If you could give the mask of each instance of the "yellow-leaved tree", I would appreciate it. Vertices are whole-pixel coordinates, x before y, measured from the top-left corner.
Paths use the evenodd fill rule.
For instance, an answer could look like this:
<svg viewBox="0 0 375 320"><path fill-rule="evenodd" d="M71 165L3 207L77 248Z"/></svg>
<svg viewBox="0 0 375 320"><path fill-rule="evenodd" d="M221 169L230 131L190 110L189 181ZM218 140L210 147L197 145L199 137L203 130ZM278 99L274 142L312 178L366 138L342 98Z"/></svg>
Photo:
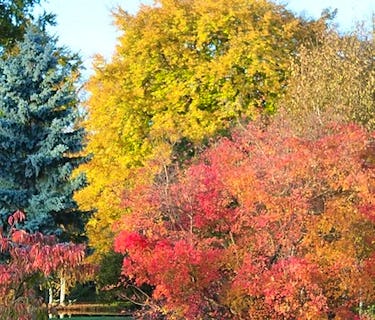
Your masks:
<svg viewBox="0 0 375 320"><path fill-rule="evenodd" d="M307 130L316 133L330 121L356 122L371 130L375 130L375 101L374 97L375 79L375 68L374 59L375 43L374 36L364 28L359 28L349 34L341 35L334 30L323 31L308 47L304 45L300 48L299 53L292 65L292 71L288 83L288 89L286 94L278 103L286 110L294 128L301 133Z"/></svg>
<svg viewBox="0 0 375 320"><path fill-rule="evenodd" d="M123 212L120 206L120 194L144 178L152 180L154 174L165 168L173 161L194 152L194 148L210 137L223 133L237 123L245 122L259 114L272 113L276 101L283 91L288 74L291 58L301 42L314 36L315 32L325 28L325 18L311 23L297 18L283 7L266 0L159 0L152 6L143 6L134 17L120 9L115 14L116 24L122 32L116 52L109 64L100 58L95 62L96 72L87 85L91 95L87 105L89 112L86 128L90 133L88 151L94 154L93 160L85 166L90 185L75 196L84 209L97 208L96 213L87 224L87 232L91 246L101 255L110 249L113 240L111 226Z"/></svg>

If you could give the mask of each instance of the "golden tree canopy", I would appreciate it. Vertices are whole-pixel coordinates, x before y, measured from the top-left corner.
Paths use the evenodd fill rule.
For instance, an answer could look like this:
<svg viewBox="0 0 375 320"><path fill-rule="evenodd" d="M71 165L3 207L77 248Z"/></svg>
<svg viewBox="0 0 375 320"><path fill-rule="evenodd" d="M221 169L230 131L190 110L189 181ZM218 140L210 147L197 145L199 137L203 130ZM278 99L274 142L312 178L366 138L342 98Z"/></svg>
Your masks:
<svg viewBox="0 0 375 320"><path fill-rule="evenodd" d="M107 250L112 241L110 226L121 213L120 202L121 193L142 178L134 173L137 168L148 168L150 173L159 171L160 164L169 164L173 150L189 149L191 144L199 144L205 139L224 132L238 122L245 121L260 113L273 113L274 104L284 89L291 59L301 39L311 37L314 29L324 26L322 22L307 23L295 17L283 7L266 0L159 0L152 6L142 6L139 12L133 16L120 9L115 13L116 23L122 34L119 39L119 44L111 62L107 63L100 58L95 62L96 72L87 85L91 95L88 102L89 116L86 126L91 135L87 149L94 154L94 159L85 167L91 185L77 195L77 199L83 208L97 208L97 212L88 225L87 229L91 244L99 253Z"/></svg>

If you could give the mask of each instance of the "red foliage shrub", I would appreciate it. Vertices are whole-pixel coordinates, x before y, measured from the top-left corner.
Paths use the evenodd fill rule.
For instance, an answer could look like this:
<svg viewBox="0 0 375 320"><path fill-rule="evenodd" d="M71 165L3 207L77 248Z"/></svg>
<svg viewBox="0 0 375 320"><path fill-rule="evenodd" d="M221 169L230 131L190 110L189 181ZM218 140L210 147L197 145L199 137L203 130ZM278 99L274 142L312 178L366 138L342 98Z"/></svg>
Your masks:
<svg viewBox="0 0 375 320"><path fill-rule="evenodd" d="M373 156L374 149L368 147L373 136L356 126L332 124L320 137L310 140L296 137L286 129L272 125L265 129L252 124L245 130L236 132L231 139L224 138L208 150L187 169L181 170L174 181L145 186L136 190L124 199L124 203L133 213L123 216L118 226L121 231L115 242L115 249L125 254L122 273L139 284L147 283L155 287L153 298L163 302L159 312L169 314L168 318L179 319L325 319L334 317L343 319L360 305L367 305L374 302L375 283L374 270L375 237L374 210L374 166L367 165Z"/></svg>

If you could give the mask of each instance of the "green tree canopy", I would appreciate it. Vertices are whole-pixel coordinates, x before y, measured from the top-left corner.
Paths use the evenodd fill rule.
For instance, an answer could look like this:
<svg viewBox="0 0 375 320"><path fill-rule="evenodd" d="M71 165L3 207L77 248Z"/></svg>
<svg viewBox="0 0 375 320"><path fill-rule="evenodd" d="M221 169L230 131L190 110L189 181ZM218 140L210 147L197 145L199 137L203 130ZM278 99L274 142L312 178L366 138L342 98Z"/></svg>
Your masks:
<svg viewBox="0 0 375 320"><path fill-rule="evenodd" d="M0 0L0 53L3 48L8 48L14 45L17 40L21 40L25 32L27 24L35 20L32 11L35 6L40 4L43 0ZM39 18L41 23L53 23L53 15L49 14L43 14L45 15Z"/></svg>

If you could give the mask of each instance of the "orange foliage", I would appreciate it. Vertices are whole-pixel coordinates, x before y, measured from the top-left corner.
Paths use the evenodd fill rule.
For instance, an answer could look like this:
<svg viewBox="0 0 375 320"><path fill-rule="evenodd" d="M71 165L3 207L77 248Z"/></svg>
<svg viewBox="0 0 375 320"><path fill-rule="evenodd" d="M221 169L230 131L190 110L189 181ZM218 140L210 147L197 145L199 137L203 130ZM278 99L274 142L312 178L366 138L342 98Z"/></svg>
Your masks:
<svg viewBox="0 0 375 320"><path fill-rule="evenodd" d="M375 255L374 186L375 172L369 161L374 155L374 149L370 147L374 137L358 126L333 124L323 130L320 136L310 140L297 137L286 128L273 125L266 128L251 124L247 128L219 141L185 170L159 180L164 182L139 188L124 199L124 205L132 210L132 214L124 216L117 227L122 230L115 242L115 250L126 254L122 273L139 284L147 283L155 287L154 298L163 302L164 308L176 318L191 319L221 318L234 319L353 319L356 306L373 304L375 288L374 259Z"/></svg>

